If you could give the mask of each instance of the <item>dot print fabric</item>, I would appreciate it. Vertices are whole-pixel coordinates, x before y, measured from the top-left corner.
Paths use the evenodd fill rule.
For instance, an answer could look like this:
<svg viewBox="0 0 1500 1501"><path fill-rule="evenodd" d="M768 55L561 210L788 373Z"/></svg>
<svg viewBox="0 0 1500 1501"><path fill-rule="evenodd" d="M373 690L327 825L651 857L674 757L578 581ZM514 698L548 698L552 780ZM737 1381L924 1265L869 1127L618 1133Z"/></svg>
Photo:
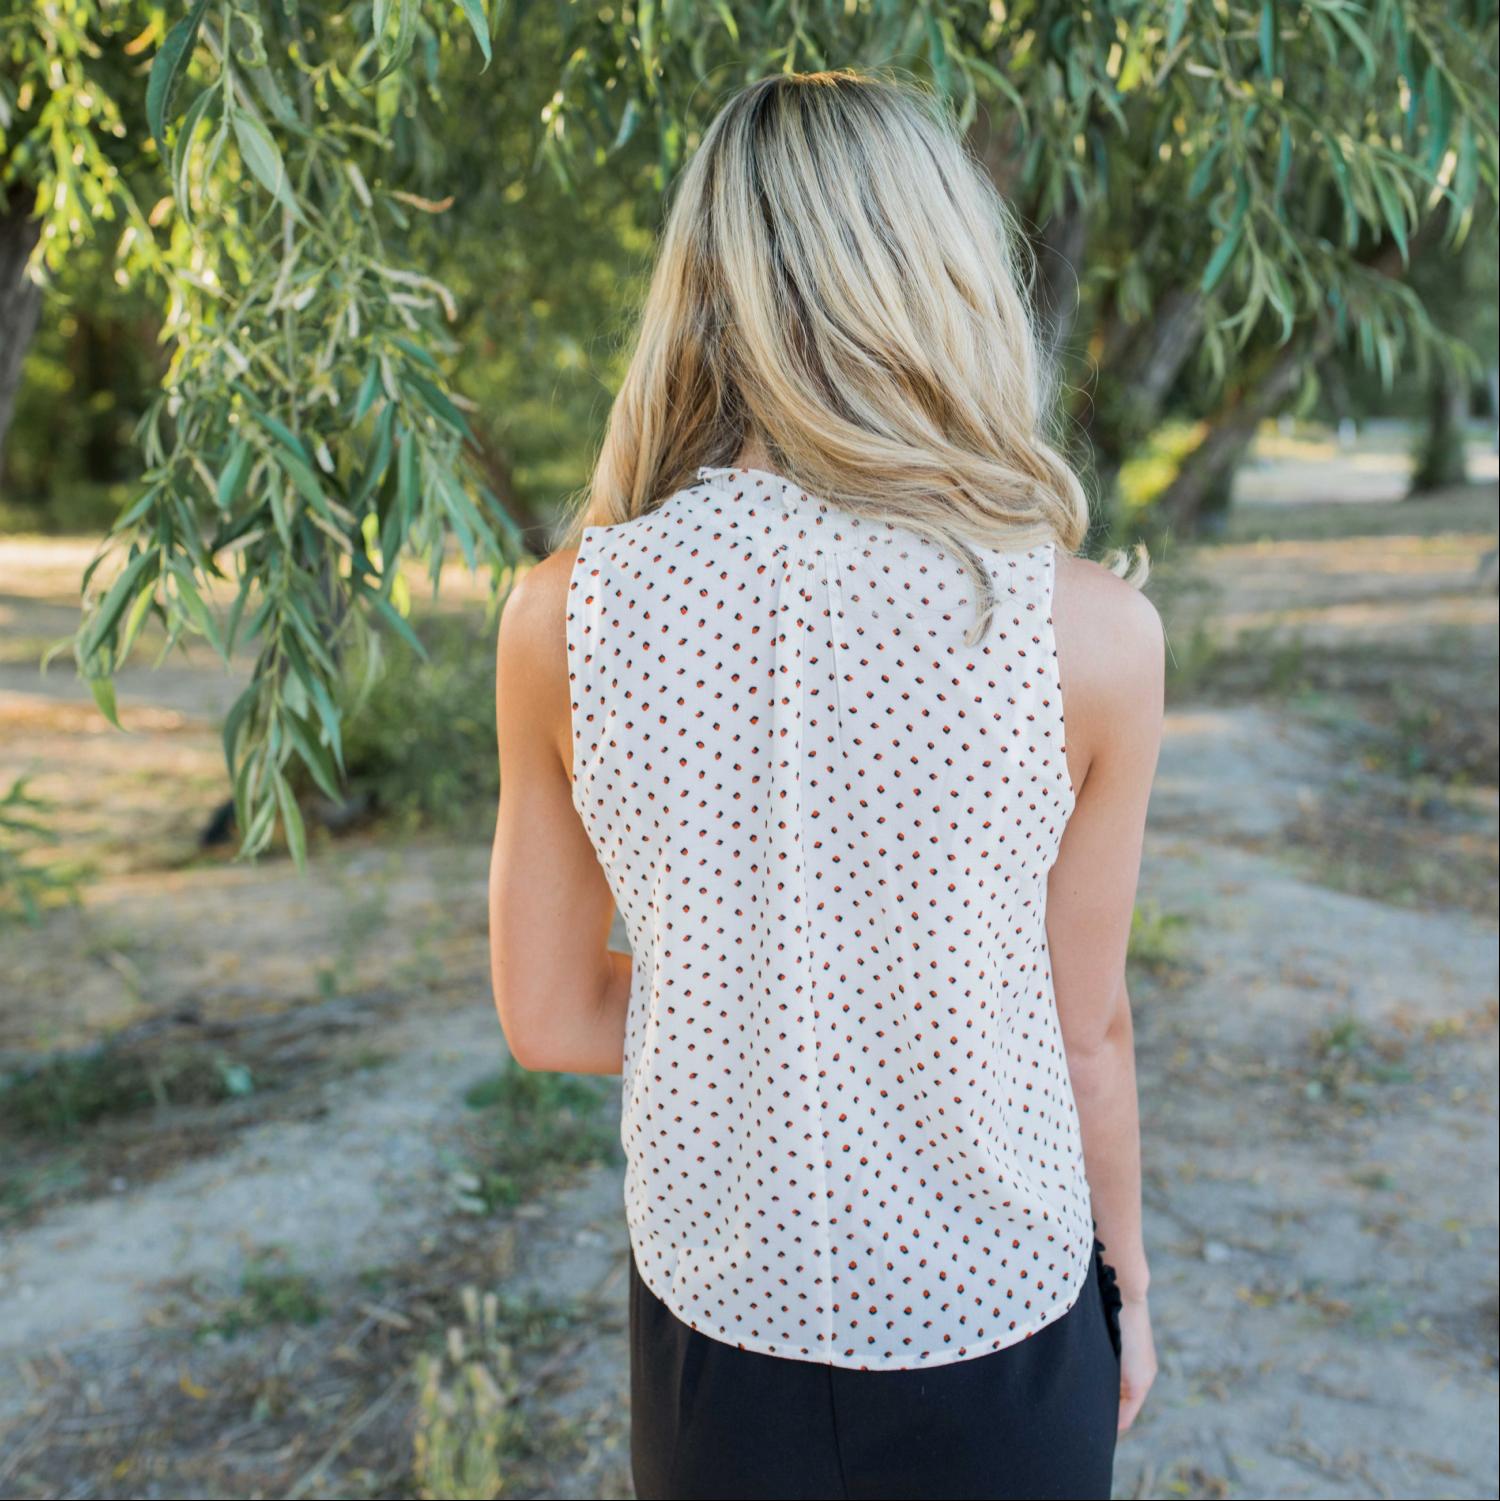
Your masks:
<svg viewBox="0 0 1500 1501"><path fill-rule="evenodd" d="M692 1329L752 1351L858 1369L903 1369L951 1363L1011 1346L1062 1317L1082 1290L1092 1251L1092 1219L1075 1107L1056 1012L1045 928L1046 880L1072 807L1051 608L1055 547L983 552L999 604L984 640L966 645L972 582L952 554L917 532L851 514L766 471L709 467L651 512L614 526L585 528L572 570L566 629L572 712L573 797L629 934L634 958L624 1051L621 1129L629 1235L644 1283Z"/></svg>

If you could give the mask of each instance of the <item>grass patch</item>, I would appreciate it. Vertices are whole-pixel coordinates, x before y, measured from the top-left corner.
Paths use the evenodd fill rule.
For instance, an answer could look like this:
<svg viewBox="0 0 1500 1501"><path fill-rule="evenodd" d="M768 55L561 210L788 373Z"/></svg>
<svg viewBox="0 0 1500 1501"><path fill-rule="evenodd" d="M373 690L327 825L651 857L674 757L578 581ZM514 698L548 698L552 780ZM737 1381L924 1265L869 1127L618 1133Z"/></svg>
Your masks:
<svg viewBox="0 0 1500 1501"><path fill-rule="evenodd" d="M524 1431L515 1406L519 1388L513 1345L502 1322L499 1300L493 1292L481 1295L471 1286L462 1292L463 1323L449 1327L443 1353L422 1353L417 1362L418 1395L413 1443L413 1479L418 1497L485 1501L509 1491L512 1463L524 1445Z"/></svg>
<svg viewBox="0 0 1500 1501"><path fill-rule="evenodd" d="M1308 1042L1314 1066L1303 1088L1308 1099L1344 1103L1366 1102L1375 1090L1388 1085L1411 1082L1415 1075L1406 1060L1408 1044L1399 1037L1376 1037L1361 1019L1350 1015L1314 1032Z"/></svg>
<svg viewBox="0 0 1500 1501"><path fill-rule="evenodd" d="M1128 947L1128 960L1131 965L1145 971L1154 978L1165 981L1180 980L1188 972L1189 966L1184 941L1187 919L1180 914L1165 912L1157 902L1148 899L1137 904L1132 916Z"/></svg>
<svg viewBox="0 0 1500 1501"><path fill-rule="evenodd" d="M28 793L26 778L17 778L0 797L0 924L19 918L33 925L39 922L44 909L66 903L78 904L82 870L77 864L43 863L37 859L39 849L57 844L59 836L44 819L56 811L56 804Z"/></svg>
<svg viewBox="0 0 1500 1501"><path fill-rule="evenodd" d="M149 1056L106 1046L90 1053L57 1057L9 1074L0 1084L0 1126L15 1132L56 1137L72 1135L82 1127L159 1107L214 1103L252 1093L256 1083L248 1067L214 1051L175 1047Z"/></svg>
<svg viewBox="0 0 1500 1501"><path fill-rule="evenodd" d="M481 1116L482 1139L474 1166L456 1179L461 1206L476 1213L521 1203L560 1170L577 1169L616 1160L619 1150L612 1091L605 1081L586 1076L526 1071L509 1059L501 1070L472 1087L464 1096L465 1104Z"/></svg>
<svg viewBox="0 0 1500 1501"><path fill-rule="evenodd" d="M23 1221L39 1207L86 1186L90 1178L80 1147L73 1147L51 1153L44 1161L22 1161L19 1153L7 1152L4 1166L0 1168L0 1227Z"/></svg>
<svg viewBox="0 0 1500 1501"><path fill-rule="evenodd" d="M289 1325L308 1327L320 1321L326 1310L315 1283L306 1275L281 1267L271 1258L256 1263L244 1273L239 1294L215 1319L200 1327L200 1335L232 1339L243 1333L270 1326Z"/></svg>
<svg viewBox="0 0 1500 1501"><path fill-rule="evenodd" d="M1395 905L1424 910L1454 908L1494 919L1497 908L1497 870L1495 829L1479 827L1462 809L1450 810L1439 787L1414 789L1411 798L1398 802L1357 786L1325 797L1313 810L1286 830L1284 848L1294 867L1305 877L1333 889Z"/></svg>
<svg viewBox="0 0 1500 1501"><path fill-rule="evenodd" d="M461 1318L448 1326L441 1351L423 1351L416 1360L417 1399L413 1443L412 1488L418 1497L480 1501L517 1492L525 1476L522 1467L539 1457L541 1436L526 1421L526 1399L530 1394L523 1357L557 1350L559 1341L589 1319L586 1308L514 1298L468 1286L460 1294Z"/></svg>
<svg viewBox="0 0 1500 1501"><path fill-rule="evenodd" d="M1414 674L1392 682L1387 693L1367 704L1371 727L1364 750L1365 764L1372 769L1408 779L1428 777L1465 786L1494 786L1500 745L1500 719L1495 691L1494 661L1476 669L1469 691L1460 695L1458 683Z"/></svg>
<svg viewBox="0 0 1500 1501"><path fill-rule="evenodd" d="M1199 620L1183 638L1173 633L1167 665L1166 686L1170 700L1201 699L1220 702L1239 702L1250 698L1282 702L1307 694L1318 686L1315 662L1301 633L1270 624L1245 630L1228 639Z"/></svg>

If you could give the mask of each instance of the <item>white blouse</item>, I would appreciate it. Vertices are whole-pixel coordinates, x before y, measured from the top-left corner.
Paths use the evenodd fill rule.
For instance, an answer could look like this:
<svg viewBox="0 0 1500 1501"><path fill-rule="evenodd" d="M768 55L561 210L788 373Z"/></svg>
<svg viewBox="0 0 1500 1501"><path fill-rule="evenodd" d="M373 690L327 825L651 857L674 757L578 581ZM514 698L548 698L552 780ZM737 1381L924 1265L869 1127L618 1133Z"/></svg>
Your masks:
<svg viewBox="0 0 1500 1501"><path fill-rule="evenodd" d="M646 516L584 531L572 574L566 630L572 706L573 797L630 935L634 965L622 1071L626 1219L640 1275L691 1328L752 1351L861 1369L902 1369L960 1361L1013 1345L1063 1316L1083 1288L1094 1232L1074 1101L1056 1013L1045 927L1046 880L1072 807L1051 611L1055 547L985 553L999 602L985 641L967 647L970 580L948 551L906 528L856 517L769 472L712 468Z"/></svg>

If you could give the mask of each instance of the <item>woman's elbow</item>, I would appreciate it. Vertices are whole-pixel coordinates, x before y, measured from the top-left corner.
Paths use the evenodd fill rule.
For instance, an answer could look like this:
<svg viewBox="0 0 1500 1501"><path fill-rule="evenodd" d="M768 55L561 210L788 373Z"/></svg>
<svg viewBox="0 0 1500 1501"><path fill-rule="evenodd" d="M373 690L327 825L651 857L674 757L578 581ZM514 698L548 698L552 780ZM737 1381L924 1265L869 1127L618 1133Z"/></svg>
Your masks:
<svg viewBox="0 0 1500 1501"><path fill-rule="evenodd" d="M525 999L497 986L495 994L496 1010L510 1056L519 1067L528 1071L547 1072L560 1071L559 1050L555 1027L550 1026L538 1007L526 1004Z"/></svg>
<svg viewBox="0 0 1500 1501"><path fill-rule="evenodd" d="M1117 1000L1105 1019L1088 1027L1062 1028L1064 1048L1076 1087L1109 1077L1131 1054L1133 1049L1133 1027L1127 992L1122 985Z"/></svg>
<svg viewBox="0 0 1500 1501"><path fill-rule="evenodd" d="M540 1046L511 1039L507 1033L507 1045L513 1062L521 1069L532 1072L557 1072L564 1071L555 1057L544 1045Z"/></svg>

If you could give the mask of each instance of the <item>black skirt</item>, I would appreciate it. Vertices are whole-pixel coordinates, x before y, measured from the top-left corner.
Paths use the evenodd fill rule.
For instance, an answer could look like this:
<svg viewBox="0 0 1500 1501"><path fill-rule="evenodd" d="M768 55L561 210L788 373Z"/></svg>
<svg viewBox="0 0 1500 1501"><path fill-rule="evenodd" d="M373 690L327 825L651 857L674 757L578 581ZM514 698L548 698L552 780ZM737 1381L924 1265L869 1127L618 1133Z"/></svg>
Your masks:
<svg viewBox="0 0 1500 1501"><path fill-rule="evenodd" d="M945 1365L896 1371L865 1371L748 1351L690 1329L647 1287L631 1259L630 1300L632 1470L640 1501L790 1498L1109 1498L1119 1409L1120 1295L1096 1238L1085 1287L1064 1317L1011 1347Z"/></svg>

